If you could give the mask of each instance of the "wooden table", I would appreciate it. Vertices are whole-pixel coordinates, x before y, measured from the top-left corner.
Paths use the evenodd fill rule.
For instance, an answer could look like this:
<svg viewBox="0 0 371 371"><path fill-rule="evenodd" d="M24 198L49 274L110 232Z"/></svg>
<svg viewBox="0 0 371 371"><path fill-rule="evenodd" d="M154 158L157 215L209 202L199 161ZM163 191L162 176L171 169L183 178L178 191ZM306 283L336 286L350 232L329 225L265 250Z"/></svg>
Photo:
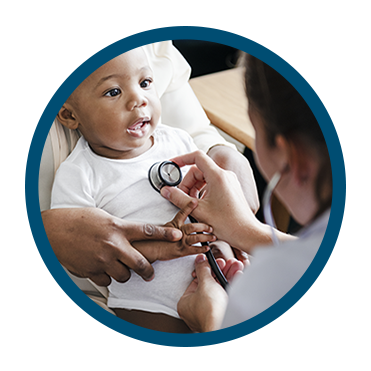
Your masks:
<svg viewBox="0 0 371 371"><path fill-rule="evenodd" d="M241 67L232 69L198 77L190 80L190 84L206 113L211 123L229 135L249 148L254 149L255 132L253 128L247 113L247 101L243 84L244 80Z"/></svg>
<svg viewBox="0 0 371 371"><path fill-rule="evenodd" d="M243 84L244 80L242 67L232 69L198 77L190 80L190 84L207 115L212 124L252 150L254 150L255 132L247 113L248 104ZM280 230L286 232L290 221L290 215L286 209L277 198L273 194L272 203L272 210L277 227Z"/></svg>

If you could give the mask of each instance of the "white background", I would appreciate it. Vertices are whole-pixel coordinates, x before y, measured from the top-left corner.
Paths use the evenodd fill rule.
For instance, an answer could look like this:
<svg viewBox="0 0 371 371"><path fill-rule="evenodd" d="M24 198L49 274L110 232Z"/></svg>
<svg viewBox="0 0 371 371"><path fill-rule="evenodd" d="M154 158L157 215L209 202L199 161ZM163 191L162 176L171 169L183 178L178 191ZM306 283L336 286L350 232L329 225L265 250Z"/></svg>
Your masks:
<svg viewBox="0 0 371 371"><path fill-rule="evenodd" d="M370 370L370 323L371 303L369 190L370 104L370 26L368 1L314 1L309 2L287 1L186 1L183 5L176 1L126 1L31 1L9 2L2 6L1 37L1 108L2 116L1 175L4 204L1 226L1 285L2 289L1 320L2 353L0 367L5 370L35 369L39 370L158 369L164 370L221 369L247 368L253 370L283 369L288 370ZM126 36L154 28L187 25L217 28L247 37L272 50L292 65L311 85L327 108L339 135L346 163L347 179L347 200L343 225L334 251L325 269L308 293L290 310L274 322L254 333L229 343L199 348L177 348L158 346L134 340L107 328L83 312L58 286L43 263L32 237L27 218L24 196L24 174L29 146L36 126L51 97L72 71L97 51Z"/></svg>

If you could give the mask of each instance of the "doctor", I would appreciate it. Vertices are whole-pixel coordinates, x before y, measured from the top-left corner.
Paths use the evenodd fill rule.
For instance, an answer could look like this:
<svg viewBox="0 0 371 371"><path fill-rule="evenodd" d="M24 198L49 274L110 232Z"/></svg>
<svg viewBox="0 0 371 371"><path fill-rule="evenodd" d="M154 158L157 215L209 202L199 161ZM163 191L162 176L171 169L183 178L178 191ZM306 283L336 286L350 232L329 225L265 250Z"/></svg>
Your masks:
<svg viewBox="0 0 371 371"><path fill-rule="evenodd" d="M272 68L254 57L244 56L246 92L249 104L248 112L256 133L255 145L257 163L262 173L272 187L275 182L275 192L296 220L304 227L298 237L289 236L271 228L257 220L246 202L237 178L233 173L223 170L200 151L173 159L180 166L195 164L183 181L179 189L166 187L162 189L162 195L179 207L183 207L203 189L203 195L192 215L198 220L212 226L217 237L252 255L251 265L245 269L244 274L235 275L228 296L212 276L210 268L204 255L198 255L195 265L196 277L178 303L178 313L192 330L199 332L211 331L240 323L264 311L285 295L296 283L310 265L322 241L328 222L332 197L332 177L330 160L324 137L315 117L304 100L291 84ZM227 278L234 274L229 264L222 265ZM271 245L275 240L280 244L277 248Z"/></svg>

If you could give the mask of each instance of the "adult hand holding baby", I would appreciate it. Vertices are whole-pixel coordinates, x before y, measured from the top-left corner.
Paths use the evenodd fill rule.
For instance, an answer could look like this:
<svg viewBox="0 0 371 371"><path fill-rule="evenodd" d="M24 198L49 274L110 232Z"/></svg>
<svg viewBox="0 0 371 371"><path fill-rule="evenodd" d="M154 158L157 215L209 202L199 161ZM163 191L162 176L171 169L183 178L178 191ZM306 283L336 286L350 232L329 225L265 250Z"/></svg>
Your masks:
<svg viewBox="0 0 371 371"><path fill-rule="evenodd" d="M156 225L129 222L113 216L98 208L74 208L70 209L61 209L47 210L42 213L43 222L51 245L58 259L64 267L77 276L85 278L89 278L99 286L109 286L112 277L119 282L126 282L130 277L130 267L145 280L153 279L154 269L145 257L130 244L134 241L146 240L178 241L183 237L182 232L175 228L155 226ZM72 231L78 231L78 233L65 233L66 230ZM59 228L62 223L63 228Z"/></svg>

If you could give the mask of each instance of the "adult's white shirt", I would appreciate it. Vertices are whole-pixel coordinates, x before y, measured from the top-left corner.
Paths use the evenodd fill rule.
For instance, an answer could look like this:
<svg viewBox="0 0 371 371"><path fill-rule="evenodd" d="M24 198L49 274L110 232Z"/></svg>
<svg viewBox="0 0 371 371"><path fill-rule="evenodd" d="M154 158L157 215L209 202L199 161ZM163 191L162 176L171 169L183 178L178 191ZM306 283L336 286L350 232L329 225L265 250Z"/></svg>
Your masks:
<svg viewBox="0 0 371 371"><path fill-rule="evenodd" d="M261 313L270 307L283 297L299 280L311 264L321 244L327 227L330 211L327 211L301 232L298 239L293 241L283 243L278 246L262 247L258 248L254 251L250 266L246 268L244 274L231 284L229 292L229 300L224 319L221 327L226 328L243 322Z"/></svg>

